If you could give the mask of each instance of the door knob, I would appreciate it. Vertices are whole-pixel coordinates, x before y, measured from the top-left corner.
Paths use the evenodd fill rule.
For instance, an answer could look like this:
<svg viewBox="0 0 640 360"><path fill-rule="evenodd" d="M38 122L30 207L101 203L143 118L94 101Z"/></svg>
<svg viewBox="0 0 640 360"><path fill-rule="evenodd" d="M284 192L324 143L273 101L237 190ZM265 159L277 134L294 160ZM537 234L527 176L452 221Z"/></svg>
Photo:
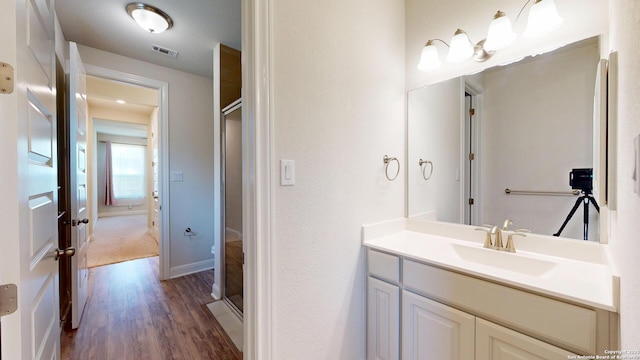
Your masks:
<svg viewBox="0 0 640 360"><path fill-rule="evenodd" d="M71 225L74 226L76 226L82 223L84 224L88 224L89 223L89 219L87 218L83 218L85 219L74 219L71 221Z"/></svg>
<svg viewBox="0 0 640 360"><path fill-rule="evenodd" d="M54 258L56 261L60 259L59 258L63 256L70 257L74 255L75 253L75 248L71 247L69 247L65 249L61 249L57 248L54 252Z"/></svg>

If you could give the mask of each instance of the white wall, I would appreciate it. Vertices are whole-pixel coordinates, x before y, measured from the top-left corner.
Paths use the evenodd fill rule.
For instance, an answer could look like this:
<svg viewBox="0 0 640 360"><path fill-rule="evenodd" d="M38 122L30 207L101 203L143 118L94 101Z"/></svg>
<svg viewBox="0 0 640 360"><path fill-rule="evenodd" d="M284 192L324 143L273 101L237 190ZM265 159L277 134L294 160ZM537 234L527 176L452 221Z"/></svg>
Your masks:
<svg viewBox="0 0 640 360"><path fill-rule="evenodd" d="M460 178L461 170L461 153L460 136L463 113L464 84L460 77L408 92L408 165L408 216L421 218L427 212L435 210L437 221L462 222L460 208L462 203ZM419 158L433 163L433 171L429 180L425 180L431 170L429 165L419 166Z"/></svg>
<svg viewBox="0 0 640 360"><path fill-rule="evenodd" d="M404 23L404 2L395 0L353 1L330 0L318 2L272 1L271 22L273 28L271 52L273 88L272 94L274 126L273 211L275 230L273 301L274 359L365 359L365 257L360 236L362 224L405 216L404 166L396 182L388 182L384 176L383 155L397 156L404 165L405 142ZM296 160L296 186L279 187L279 162L280 158Z"/></svg>
<svg viewBox="0 0 640 360"><path fill-rule="evenodd" d="M197 268L190 265L197 264L201 269L213 267L213 260L210 249L213 244L214 230L212 218L214 198L213 193L214 165L212 153L214 153L213 132L212 80L210 79L117 55L96 49L80 45L79 50L84 63L169 83L169 171L183 171L184 182L170 182L169 189L170 215L170 237L169 241L171 254L170 265L172 274L176 275ZM190 238L183 235L184 231L188 226L199 235Z"/></svg>
<svg viewBox="0 0 640 360"><path fill-rule="evenodd" d="M599 59L599 50L596 41L532 58L510 66L492 69L484 73L484 102L482 118L482 179L483 223L500 224L506 219L513 219L516 228L527 228L536 233L551 235L557 232L576 201L577 197L557 196L531 196L507 195L504 189L538 191L570 191L569 172L574 168L593 168L593 105L596 70ZM583 206L581 205L561 234L564 237L583 239ZM594 206L589 205L590 216L589 239L599 241L598 230L598 215Z"/></svg>
<svg viewBox="0 0 640 360"><path fill-rule="evenodd" d="M555 1L559 13L564 19L564 24L551 35L533 39L525 39L521 35L526 25L529 4L517 22L515 22L516 16L525 1L485 1L451 0L444 1L406 0L407 9L406 60L407 89L414 89L421 86L461 75L472 73L534 53L544 51L585 38L605 33L608 29L608 2L603 0L567 0ZM439 38L449 43L456 29L460 28L466 31L471 41L476 43L485 38L489 24L497 10L502 10L509 16L518 35L516 42L509 47L499 51L490 59L482 64L470 60L461 64L449 64L444 61L447 49L441 42L436 45L444 64L435 71L427 73L418 71L417 66L421 51L426 41L430 39Z"/></svg>
<svg viewBox="0 0 640 360"><path fill-rule="evenodd" d="M637 302L640 297L640 272L638 268L638 259L640 255L640 239L638 229L640 221L640 196L633 192L632 172L634 168L634 147L633 138L640 134L640 101L640 68L637 63L640 56L640 3L636 0L611 0L611 48L619 52L618 123L617 201L618 209L614 215L610 245L621 276L620 314L621 318L621 349L640 349L640 307Z"/></svg>

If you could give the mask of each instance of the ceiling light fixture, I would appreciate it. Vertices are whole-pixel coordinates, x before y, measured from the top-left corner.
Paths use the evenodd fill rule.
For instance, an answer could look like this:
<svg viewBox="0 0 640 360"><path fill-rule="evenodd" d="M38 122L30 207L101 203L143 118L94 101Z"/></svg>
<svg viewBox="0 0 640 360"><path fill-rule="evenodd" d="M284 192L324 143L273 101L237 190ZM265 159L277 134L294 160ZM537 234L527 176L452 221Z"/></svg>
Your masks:
<svg viewBox="0 0 640 360"><path fill-rule="evenodd" d="M115 101L119 104L125 104L126 102L127 101L120 99L118 99Z"/></svg>
<svg viewBox="0 0 640 360"><path fill-rule="evenodd" d="M474 45L469 39L468 35L462 29L457 29L451 41L451 45L439 39L432 39L426 42L421 53L418 69L422 71L430 71L440 66L441 62L434 42L439 41L446 45L449 49L446 60L451 63L461 63L471 58L478 62L486 61L498 50L505 48L514 42L517 36L513 30L511 21L503 11L497 11L488 29L487 37ZM527 0L521 9L515 21L517 22L524 9L529 3L533 2L529 13L527 26L523 35L527 37L536 37L544 35L556 29L563 24L563 20L558 14L554 0Z"/></svg>
<svg viewBox="0 0 640 360"><path fill-rule="evenodd" d="M173 21L170 16L161 10L153 6L142 3L131 3L126 6L127 12L136 22L143 29L151 33L161 33L169 29L173 26Z"/></svg>

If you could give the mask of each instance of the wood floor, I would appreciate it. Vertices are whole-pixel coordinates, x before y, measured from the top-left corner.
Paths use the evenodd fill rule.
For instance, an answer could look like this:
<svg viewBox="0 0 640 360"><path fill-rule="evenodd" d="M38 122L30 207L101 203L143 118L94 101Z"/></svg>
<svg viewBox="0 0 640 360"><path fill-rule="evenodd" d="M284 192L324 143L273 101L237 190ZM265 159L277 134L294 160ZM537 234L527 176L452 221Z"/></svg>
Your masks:
<svg viewBox="0 0 640 360"><path fill-rule="evenodd" d="M239 360L243 357L204 305L212 300L210 295L213 278L213 270L160 282L158 274L158 257L151 257L91 269L91 285L89 298L78 331L62 332L62 359L103 359L107 360L118 359L190 359Z"/></svg>

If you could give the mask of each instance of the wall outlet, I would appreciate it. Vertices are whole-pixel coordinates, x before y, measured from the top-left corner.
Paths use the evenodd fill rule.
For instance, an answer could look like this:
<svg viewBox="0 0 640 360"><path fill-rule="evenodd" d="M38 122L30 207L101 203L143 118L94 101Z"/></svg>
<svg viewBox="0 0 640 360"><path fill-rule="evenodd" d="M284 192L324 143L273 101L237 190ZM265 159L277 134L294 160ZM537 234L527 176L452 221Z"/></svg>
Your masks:
<svg viewBox="0 0 640 360"><path fill-rule="evenodd" d="M174 182L182 182L183 180L183 172L181 171L172 171L171 174L171 181Z"/></svg>

